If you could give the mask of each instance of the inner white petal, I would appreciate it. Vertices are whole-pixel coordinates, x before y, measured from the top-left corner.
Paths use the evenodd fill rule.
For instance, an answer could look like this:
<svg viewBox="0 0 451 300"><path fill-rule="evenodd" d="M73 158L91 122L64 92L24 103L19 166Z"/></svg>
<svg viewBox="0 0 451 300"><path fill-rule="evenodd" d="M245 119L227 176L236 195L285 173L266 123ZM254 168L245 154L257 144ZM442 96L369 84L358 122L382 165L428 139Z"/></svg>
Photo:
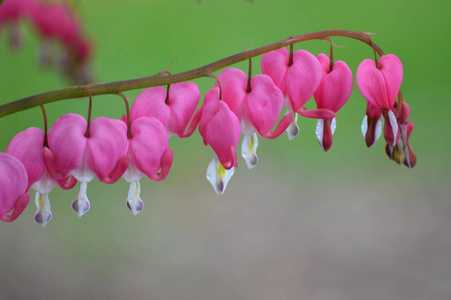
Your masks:
<svg viewBox="0 0 451 300"><path fill-rule="evenodd" d="M389 118L390 124L392 128L393 132L394 141L393 146L395 146L396 142L397 135L398 131L398 125L397 120L394 114L390 109L388 114L389 116Z"/></svg>
<svg viewBox="0 0 451 300"><path fill-rule="evenodd" d="M37 224L43 227L45 227L52 217L52 215L50 203L48 195L48 193L44 193L42 194L38 192L36 192L35 199L35 203L37 208L37 212L35 213L35 217L34 219Z"/></svg>
<svg viewBox="0 0 451 300"><path fill-rule="evenodd" d="M405 158L409 168L413 168L411 167L410 158L409 150L407 146L407 145L405 146L404 147Z"/></svg>
<svg viewBox="0 0 451 300"><path fill-rule="evenodd" d="M215 191L218 195L222 195L226 188L229 181L234 173L234 167L228 170L225 169L220 162L215 153L214 156L207 169L206 177L213 187Z"/></svg>
<svg viewBox="0 0 451 300"><path fill-rule="evenodd" d="M318 119L317 122L316 128L315 132L318 140L320 144L322 149L324 150L323 146L323 142L324 126L324 120L322 119Z"/></svg>
<svg viewBox="0 0 451 300"><path fill-rule="evenodd" d="M56 185L57 183L49 174L47 170L46 168L43 174L39 180L34 183L31 187L36 191L42 194L47 194L51 192Z"/></svg>
<svg viewBox="0 0 451 300"><path fill-rule="evenodd" d="M364 138L366 137L366 135L368 128L368 117L369 116L365 115L362 122L361 127L361 131Z"/></svg>
<svg viewBox="0 0 451 300"><path fill-rule="evenodd" d="M85 161L82 167L79 168L72 171L72 174L78 181L87 183L93 180L96 176L94 172L90 170L88 166L87 165L87 161Z"/></svg>
<svg viewBox="0 0 451 300"><path fill-rule="evenodd" d="M255 167L257 165L258 161L258 157L256 153L256 152L258 145L258 138L257 133L252 134L254 135L245 135L242 142L241 150L241 154L248 168L251 169Z"/></svg>
<svg viewBox="0 0 451 300"><path fill-rule="evenodd" d="M132 182L139 181L144 175L133 163L132 161L122 176L126 182L130 183Z"/></svg>
<svg viewBox="0 0 451 300"><path fill-rule="evenodd" d="M286 135L287 135L289 140L291 140L295 138L299 133L299 126L297 125L298 115L297 113L294 113L294 118L288 127L285 131ZM285 116L286 115L290 113L293 113L292 111L287 109Z"/></svg>
<svg viewBox="0 0 451 300"><path fill-rule="evenodd" d="M139 181L130 182L129 190L127 200L127 204L128 208L132 211L134 215L136 215L140 212L141 212L144 207L143 201L140 197L140 181L138 180Z"/></svg>
<svg viewBox="0 0 451 300"><path fill-rule="evenodd" d="M378 140L381 135L382 131L382 126L384 125L382 125L384 121L383 117L382 117L377 121L375 131L375 139L373 143L373 144Z"/></svg>
<svg viewBox="0 0 451 300"><path fill-rule="evenodd" d="M331 131L332 135L334 134L336 127L336 118L334 117L331 122Z"/></svg>
<svg viewBox="0 0 451 300"><path fill-rule="evenodd" d="M72 208L76 214L80 217L84 215L85 213L89 211L90 207L90 202L87 196L87 182L80 181L80 185L79 193L72 203Z"/></svg>

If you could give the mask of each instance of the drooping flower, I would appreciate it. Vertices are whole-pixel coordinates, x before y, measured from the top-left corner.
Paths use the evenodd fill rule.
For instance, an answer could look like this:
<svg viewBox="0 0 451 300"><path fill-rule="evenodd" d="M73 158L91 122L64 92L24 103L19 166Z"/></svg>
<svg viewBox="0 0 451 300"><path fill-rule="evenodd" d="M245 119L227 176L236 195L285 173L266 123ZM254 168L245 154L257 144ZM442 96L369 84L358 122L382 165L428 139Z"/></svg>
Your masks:
<svg viewBox="0 0 451 300"><path fill-rule="evenodd" d="M400 164L404 163L407 167L412 168L416 165L417 159L415 154L411 146L410 147L409 139L414 127L413 123L407 120L410 115L410 108L404 100L401 102L395 104L392 110L394 115L396 115L399 128L398 138L396 140L396 144L393 146L387 143L386 148L386 152L389 158ZM399 103L402 103L401 109L400 107Z"/></svg>
<svg viewBox="0 0 451 300"><path fill-rule="evenodd" d="M378 67L373 59L366 59L359 65L356 76L356 81L360 92L371 105L381 110L384 117L384 137L389 144L394 146L398 135L398 127L396 118L392 111L394 105L398 96L403 76L403 68L401 62L398 57L392 54L381 56Z"/></svg>
<svg viewBox="0 0 451 300"><path fill-rule="evenodd" d="M12 222L23 212L29 201L30 196L27 191L27 181L28 183L27 173L22 163L16 158L11 155L4 153L0 153L0 220L7 222ZM12 212L9 216L8 214L12 209Z"/></svg>
<svg viewBox="0 0 451 300"><path fill-rule="evenodd" d="M210 145L214 152L213 158L208 167L206 176L208 181L211 183L215 191L218 195L223 194L230 179L234 172L234 167L237 167L236 148L240 138L240 122L238 118L224 101L220 100L220 89L216 87L206 93L202 109L202 113L199 125L199 131L203 139L205 146Z"/></svg>
<svg viewBox="0 0 451 300"><path fill-rule="evenodd" d="M194 113L200 99L200 92L198 86L192 82L180 82L171 84L168 91L163 87L159 86L149 88L140 93L135 100L131 109L130 116L131 124L136 119L140 117L156 117L166 127L169 135L175 135L181 138L188 137L193 133L199 121L201 113L198 111Z"/></svg>
<svg viewBox="0 0 451 300"><path fill-rule="evenodd" d="M242 156L250 170L257 164L258 159L256 153L258 142L257 133L263 137L272 139L278 137L288 126L291 122L293 117L291 114L284 117L272 133L271 130L277 122L283 106L283 94L268 75L257 75L252 77L249 82L246 74L241 70L234 68L227 68L219 74L218 79L221 83L223 94L223 99L240 120L241 130L244 135L241 151Z"/></svg>
<svg viewBox="0 0 451 300"><path fill-rule="evenodd" d="M128 152L131 157L131 161L129 166L122 177L130 184L127 200L127 207L136 215L143 209L144 204L140 196L140 180L145 174L152 180L160 181L166 178L172 165L173 157L172 149L168 148L168 135L165 128L158 119L151 117L138 117L131 125L131 138L129 141L129 147ZM162 172L158 173L159 169Z"/></svg>
<svg viewBox="0 0 451 300"><path fill-rule="evenodd" d="M83 117L77 114L68 114L59 118L48 132L48 137L49 149L44 149L44 157L45 163L51 175L56 178L64 178L72 174L80 183L80 190L78 195L72 203L72 207L79 217L80 217L90 209L90 203L86 195L87 183L96 177L102 182L110 184L116 182L123 174L127 168L130 162L130 158L127 154L128 145L127 132L127 127L123 121L100 117L93 120L90 124L89 131L87 131L87 122Z"/></svg>
<svg viewBox="0 0 451 300"><path fill-rule="evenodd" d="M53 189L57 185L64 189L70 189L76 184L76 180L72 176L70 182L67 177L59 180L52 177L48 172L44 162L43 151L44 153L44 134L40 128L29 128L28 129L16 135L10 142L6 152L20 160L24 166L27 172L28 182L27 190L31 187L36 191L35 202L37 209L35 216L35 222L43 227L51 220L52 215L50 203L48 195Z"/></svg>
<svg viewBox="0 0 451 300"><path fill-rule="evenodd" d="M58 68L74 82L81 84L91 82L91 75L88 63L92 53L92 43L85 35L82 29L81 23L69 5L63 2L48 3L37 1L31 11L32 24L39 37L41 42L39 54L39 59L41 64L50 67L54 66Z"/></svg>
<svg viewBox="0 0 451 300"><path fill-rule="evenodd" d="M10 46L14 49L20 48L22 41L22 34L20 31L19 25L20 21L29 17L36 4L34 0L4 0L0 7L0 35L4 29L8 26L10 27L10 35L9 40Z"/></svg>
<svg viewBox="0 0 451 300"><path fill-rule="evenodd" d="M335 113L326 109L307 110L303 107L313 95L321 81L322 75L321 67L316 57L307 51L303 50L296 51L290 58L290 54L286 48L282 48L263 54L261 62L262 73L270 76L274 82L281 90L285 99L285 105L287 108L286 114L293 114L294 118L286 132L290 140L297 136L299 132L299 128L297 124L297 113L309 118L328 119L336 117Z"/></svg>
<svg viewBox="0 0 451 300"><path fill-rule="evenodd" d="M382 130L382 125L383 121L382 112L379 108L374 106L367 100L367 105L366 114L362 122L361 129L363 136L364 136L367 147L371 147L379 138L381 134Z"/></svg>
<svg viewBox="0 0 451 300"><path fill-rule="evenodd" d="M336 113L347 102L351 95L353 86L353 77L352 72L345 62L341 61L334 62L331 70L331 65L329 57L322 53L318 55L318 60L320 63L323 76L320 84L314 94L314 98L316 102L318 109L328 109ZM328 151L332 145L332 136L336 127L336 118L318 119L316 129L316 135L323 150Z"/></svg>

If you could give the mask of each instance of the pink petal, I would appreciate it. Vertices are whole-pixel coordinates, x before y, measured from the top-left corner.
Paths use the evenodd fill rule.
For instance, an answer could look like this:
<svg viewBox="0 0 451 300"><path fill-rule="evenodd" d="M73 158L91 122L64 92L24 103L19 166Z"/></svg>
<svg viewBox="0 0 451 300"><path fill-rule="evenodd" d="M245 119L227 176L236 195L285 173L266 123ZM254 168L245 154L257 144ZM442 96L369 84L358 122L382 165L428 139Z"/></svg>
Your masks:
<svg viewBox="0 0 451 300"><path fill-rule="evenodd" d="M207 132L206 134L208 124L213 117L214 117L217 112L219 108L219 96L220 92L218 86L209 90L206 94L204 98L204 102L202 108L202 112L201 117L199 123L199 132L203 138L204 145L209 145L207 138Z"/></svg>
<svg viewBox="0 0 451 300"><path fill-rule="evenodd" d="M135 99L130 112L130 116L131 122L140 117L146 116L147 117L154 117L160 120L161 123L165 126L168 124L171 113L170 109L165 103L167 95L166 88L158 86L149 88L140 93Z"/></svg>
<svg viewBox="0 0 451 300"><path fill-rule="evenodd" d="M166 130L159 120L152 118L137 118L131 127L132 139L130 140L129 151L131 155L132 162L138 169L149 177L155 176L161 167L162 160L163 156L168 149L168 135Z"/></svg>
<svg viewBox="0 0 451 300"><path fill-rule="evenodd" d="M219 74L218 78L221 83L223 100L226 102L229 107L241 120L244 116L244 105L243 103L246 96L247 85L248 81L247 76L243 71L235 68L229 68L224 70ZM215 87L217 87L219 83L215 83Z"/></svg>
<svg viewBox="0 0 451 300"><path fill-rule="evenodd" d="M262 137L270 139L274 139L281 135L288 127L293 120L294 116L294 114L292 113L288 113L290 114L287 114L281 119L276 128L273 132L269 131L265 133Z"/></svg>
<svg viewBox="0 0 451 300"><path fill-rule="evenodd" d="M286 77L287 93L290 99L293 110L296 111L310 99L321 82L322 73L320 64L315 56L309 52L304 50L299 50L294 53L293 60L293 65L288 69Z"/></svg>
<svg viewBox="0 0 451 300"><path fill-rule="evenodd" d="M188 137L192 135L196 128L201 118L202 114L203 107L202 106L194 113L193 118L192 118L190 123L183 133L182 138Z"/></svg>
<svg viewBox="0 0 451 300"><path fill-rule="evenodd" d="M109 176L115 169L119 160L127 154L128 147L127 126L122 121L103 117L98 117L91 122L90 129L90 135L86 147L87 161L89 169L95 173L100 181L108 182L110 181Z"/></svg>
<svg viewBox="0 0 451 300"><path fill-rule="evenodd" d="M169 148L164 154L161 161L161 169L160 173L152 174L149 178L156 181L160 181L164 180L167 176L169 172L172 165L173 159L173 153L172 149Z"/></svg>
<svg viewBox="0 0 451 300"><path fill-rule="evenodd" d="M327 109L321 109L307 110L302 106L300 107L294 112L296 112L305 117L310 118L323 119L327 119L337 117L337 114L331 110Z"/></svg>
<svg viewBox="0 0 451 300"><path fill-rule="evenodd" d="M231 110L225 102L217 100L219 101L218 110L214 117L209 122L206 129L207 140L217 155L224 168L228 170L237 165L236 148L240 138L241 130L240 123L236 115Z"/></svg>
<svg viewBox="0 0 451 300"><path fill-rule="evenodd" d="M28 186L27 191L31 186L31 185L41 178L42 174L44 173L45 167L43 155L44 141L44 134L41 129L33 127L17 134L10 142L6 152L20 160L25 167L28 177Z"/></svg>
<svg viewBox="0 0 451 300"><path fill-rule="evenodd" d="M381 56L379 63L380 65L380 70L384 76L387 89L388 100L390 107L393 107L396 101L399 92L403 77L403 67L401 62L397 56L392 54L390 54Z"/></svg>
<svg viewBox="0 0 451 300"><path fill-rule="evenodd" d="M30 194L26 193L28 182L27 173L25 167L19 160L11 155L4 153L0 153L0 218L2 221L9 222L14 221L22 212L28 203ZM13 208L14 210L11 215L7 215Z"/></svg>
<svg viewBox="0 0 451 300"><path fill-rule="evenodd" d="M381 109L372 105L368 100L367 103L366 115L370 118L376 119L376 121L381 117L382 113Z"/></svg>
<svg viewBox="0 0 451 300"><path fill-rule="evenodd" d="M182 137L186 127L191 119L200 99L200 92L198 86L193 82L179 82L171 85L169 91L169 99L167 104L169 107L171 112L169 120L167 126L168 131L178 136L178 137Z"/></svg>
<svg viewBox="0 0 451 300"><path fill-rule="evenodd" d="M410 114L410 109L406 102L404 100L403 105L401 111L398 111L399 103L396 103L394 106L393 111L399 123L405 123L405 121L409 118Z"/></svg>
<svg viewBox="0 0 451 300"><path fill-rule="evenodd" d="M353 77L352 72L345 62L341 61L336 61L333 65L332 71L329 71L330 65L330 61L329 57L322 53L318 55L318 59L321 65L323 72L323 76L320 84L314 94L314 97L318 108L322 108L329 109L336 112L347 102L351 95L353 86Z"/></svg>
<svg viewBox="0 0 451 300"><path fill-rule="evenodd" d="M128 155L124 155L126 156L121 157L116 164L115 168L109 173L107 177L102 179L101 181L108 184L112 184L116 182L116 181L120 179L129 166L131 161L131 157Z"/></svg>
<svg viewBox="0 0 451 300"><path fill-rule="evenodd" d="M286 81L286 76L289 66L288 67L289 59L289 51L285 48L281 48L276 50L263 54L261 61L261 65L262 73L271 77L274 82L281 90L284 96L287 94Z"/></svg>
<svg viewBox="0 0 451 300"><path fill-rule="evenodd" d="M257 75L252 77L251 82L251 92L246 95L247 113L252 124L259 133L259 134L263 136L273 128L277 121L282 110L284 99L283 95L279 88L275 85L270 77L266 75Z"/></svg>
<svg viewBox="0 0 451 300"><path fill-rule="evenodd" d="M357 85L361 93L372 105L382 109L388 109L392 108L398 95L402 80L403 74L402 64L398 58L394 55L391 54L382 56L379 62L381 69L378 69L374 61L370 59L365 60L359 65L356 76Z"/></svg>
<svg viewBox="0 0 451 300"><path fill-rule="evenodd" d="M74 178L76 177L71 176L70 177L57 180L58 186L63 189L66 190L72 189L76 184L78 181Z"/></svg>
<svg viewBox="0 0 451 300"><path fill-rule="evenodd" d="M68 114L60 117L48 131L48 137L49 149L45 150L44 154L45 162L50 174L54 176L59 174L60 178L68 177L72 170L79 168L83 163L87 139L85 135L87 124L85 119L81 116L77 114Z"/></svg>

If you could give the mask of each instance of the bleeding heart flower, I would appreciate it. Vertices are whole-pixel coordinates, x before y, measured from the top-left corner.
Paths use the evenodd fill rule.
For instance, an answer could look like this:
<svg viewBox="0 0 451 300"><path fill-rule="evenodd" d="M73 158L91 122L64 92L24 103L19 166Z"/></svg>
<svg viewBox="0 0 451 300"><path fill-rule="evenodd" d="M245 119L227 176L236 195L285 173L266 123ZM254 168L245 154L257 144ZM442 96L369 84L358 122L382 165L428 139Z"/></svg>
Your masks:
<svg viewBox="0 0 451 300"><path fill-rule="evenodd" d="M353 77L352 72L345 62L341 61L337 61L333 63L332 70L330 64L330 60L328 56L322 53L318 55L318 60L320 63L323 77L320 84L314 94L314 98L316 102L318 109L328 109L336 113L347 102L351 95L353 86ZM336 127L336 118L318 119L317 123L316 132L317 137L321 146L324 151L328 151L332 145L333 140L332 137Z"/></svg>
<svg viewBox="0 0 451 300"><path fill-rule="evenodd" d="M263 54L261 64L262 73L270 76L274 82L281 90L285 98L285 106L288 108L286 114L294 114L294 118L286 132L290 140L297 136L299 132L299 128L296 123L297 121L297 113L309 118L326 119L337 117L335 113L327 109L307 110L303 107L313 95L321 81L322 75L321 67L316 57L307 51L303 50L299 50L294 53L290 62L290 54L285 47L276 50Z"/></svg>
<svg viewBox="0 0 451 300"><path fill-rule="evenodd" d="M385 119L384 130L384 136L387 142L391 145L395 145L398 132L398 128L396 118L391 110L395 103L398 96L403 76L403 68L401 62L397 56L390 54L381 56L378 67L372 59L366 59L359 65L356 76L357 85L362 95L375 107L381 109Z"/></svg>
<svg viewBox="0 0 451 300"><path fill-rule="evenodd" d="M168 135L165 128L158 119L151 117L141 117L134 120L131 126L131 133L132 137L129 141L129 147L128 151L131 157L131 163L123 175L123 177L130 185L127 201L128 208L136 215L143 209L144 205L140 195L140 180L145 174L152 180L160 181L166 178L172 165L173 157L173 152L168 146ZM157 172L161 169L160 173Z"/></svg>
<svg viewBox="0 0 451 300"><path fill-rule="evenodd" d="M214 88L209 91L205 95L201 118L199 124L199 131L203 139L205 145L210 145L214 151L214 156L207 169L207 179L212 185L215 191L218 195L223 194L230 179L234 172L234 167L237 167L236 148L238 144L240 136L240 122L237 117L225 102L220 100L220 93L219 88Z"/></svg>
<svg viewBox="0 0 451 300"><path fill-rule="evenodd" d="M272 139L278 137L288 126L292 122L293 115L285 116L279 123L274 132L270 131L277 122L283 106L283 95L280 90L274 83L270 77L266 75L258 75L254 76L248 81L247 75L241 70L234 68L224 69L219 75L218 79L221 83L223 94L223 99L240 120L241 130L245 136L243 140L241 153L249 169L253 168L257 163L258 159L256 154L256 150L258 145L257 132L263 137Z"/></svg>
<svg viewBox="0 0 451 300"><path fill-rule="evenodd" d="M20 160L27 171L28 183L27 191L31 187L36 191L35 202L37 209L35 216L35 222L43 227L51 220L52 215L50 203L48 195L53 189L57 185L64 189L68 189L73 188L77 181L73 177L67 178L57 180L49 174L45 165L43 156L44 148L44 134L40 128L30 128L16 135L10 142L6 152Z"/></svg>
<svg viewBox="0 0 451 300"><path fill-rule="evenodd" d="M27 205L30 197L27 191L27 181L28 183L27 173L24 166L17 158L5 153L0 153L0 220L7 222L13 222L21 214ZM11 214L7 215L11 210L13 210Z"/></svg>
<svg viewBox="0 0 451 300"><path fill-rule="evenodd" d="M138 95L132 106L130 116L131 122L140 117L155 117L166 127L169 135L175 135L181 138L188 137L193 133L199 121L201 113L198 111L194 113L200 99L200 92L198 86L192 82L182 82L171 84L168 93L164 87L152 87L145 90ZM190 120L191 122L188 127Z"/></svg>
<svg viewBox="0 0 451 300"><path fill-rule="evenodd" d="M75 114L68 114L59 118L48 132L48 137L49 149L44 149L44 157L45 163L51 175L56 178L64 178L72 174L80 183L80 190L78 195L72 203L72 208L80 217L90 209L90 203L86 195L87 183L96 177L102 182L110 184L115 182L120 178L127 168L130 162L130 158L127 154L128 145L127 132L127 127L122 121L100 117L95 119L91 122L88 135L86 121L82 116Z"/></svg>

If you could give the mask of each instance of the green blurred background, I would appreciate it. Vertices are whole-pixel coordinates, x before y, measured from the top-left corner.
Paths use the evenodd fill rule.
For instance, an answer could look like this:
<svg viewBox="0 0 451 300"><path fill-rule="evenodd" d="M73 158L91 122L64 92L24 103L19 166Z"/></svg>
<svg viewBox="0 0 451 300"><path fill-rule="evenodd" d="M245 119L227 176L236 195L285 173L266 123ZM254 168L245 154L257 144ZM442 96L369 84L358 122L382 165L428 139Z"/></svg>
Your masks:
<svg viewBox="0 0 451 300"><path fill-rule="evenodd" d="M441 0L419 1L333 1L257 0L257 7L244 0L205 0L201 7L195 0L109 1L76 1L87 31L95 42L94 70L97 81L106 82L149 76L164 69L178 56L170 71L176 73L195 68L251 48L255 48L303 33L333 29L361 30L380 34L373 39L385 52L399 55L404 67L402 90L411 109L411 121L416 125L410 140L418 158L418 165L412 170L397 165L386 157L382 139L371 150L366 147L359 129L367 104L356 88L347 105L340 111L332 149L325 154L320 148L314 134L316 120L300 119L301 134L290 143L284 135L275 140L259 140L259 165L250 172L241 160L224 196L217 196L205 178L205 172L212 155L197 132L189 139L170 138L175 157L171 173L164 182L141 181L145 209L135 218L125 205L128 186L122 179L111 187L94 181L87 186L92 209L80 219L72 212L70 205L78 190L63 191L56 189L50 194L53 218L44 230L33 223L35 208L32 200L23 215L11 224L0 224L0 299L98 298L169 299L451 299L451 202L448 115L451 108L449 97L451 78L448 63L451 25L449 20L450 2ZM36 62L38 39L25 24L25 45L18 53L9 49L6 33L0 37L0 104L35 94L68 86L68 82L56 72L39 68ZM5 151L9 141L15 134L31 126L42 127L41 111L36 108L0 119L0 151ZM334 50L335 59L346 61L354 73L362 60L373 56L371 48L354 40L336 37L334 43L345 47ZM121 117L124 105L119 96L94 97L93 116ZM51 122L68 112L87 113L87 99L59 101L46 107ZM329 51L329 45L321 40L297 44L294 49L306 49L316 54ZM211 79L195 80L203 95L214 84ZM136 97L140 91L125 92L128 97ZM254 74L258 73L260 58L256 58ZM246 70L247 62L235 66Z"/></svg>

